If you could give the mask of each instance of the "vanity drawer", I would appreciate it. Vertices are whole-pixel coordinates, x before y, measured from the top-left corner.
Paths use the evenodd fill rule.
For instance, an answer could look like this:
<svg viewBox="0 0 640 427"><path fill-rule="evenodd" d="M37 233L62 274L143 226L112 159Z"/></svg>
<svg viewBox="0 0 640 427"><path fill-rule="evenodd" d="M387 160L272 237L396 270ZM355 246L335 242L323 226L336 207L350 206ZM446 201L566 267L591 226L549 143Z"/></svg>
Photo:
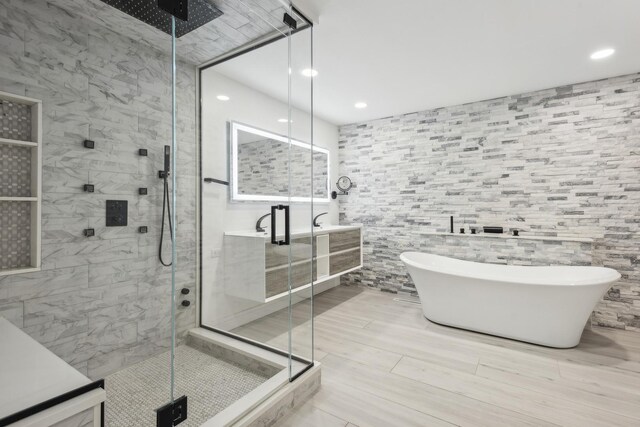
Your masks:
<svg viewBox="0 0 640 427"><path fill-rule="evenodd" d="M279 294L288 291L288 267L284 266L267 272L265 276L266 284L266 297L268 298ZM291 277L292 289L294 289L311 283L311 262L302 262L302 263L291 266Z"/></svg>
<svg viewBox="0 0 640 427"><path fill-rule="evenodd" d="M306 290L313 280L318 284L337 277L346 271L353 270L361 266L361 230L358 228L334 226L313 231L313 240L310 231L291 234L291 246L271 244L270 235L255 233L224 233L224 273L225 293L231 296L261 303L267 303L286 296L289 288L289 251L291 251L291 279L292 292L299 292L306 295Z"/></svg>
<svg viewBox="0 0 640 427"><path fill-rule="evenodd" d="M361 253L360 248L354 250L337 254L332 254L330 257L330 275L334 275L353 268L360 266L361 260Z"/></svg>
<svg viewBox="0 0 640 427"><path fill-rule="evenodd" d="M360 247L361 239L361 232L360 228L355 230L343 231L330 233L329 238L329 252L331 253L340 251L348 249L356 248Z"/></svg>
<svg viewBox="0 0 640 427"><path fill-rule="evenodd" d="M289 247L285 245L281 246L275 245L268 241L265 244L265 265L267 269L275 267L288 265ZM291 240L291 245L292 263L299 261L312 259L312 250L311 237L302 237L300 238L295 238Z"/></svg>

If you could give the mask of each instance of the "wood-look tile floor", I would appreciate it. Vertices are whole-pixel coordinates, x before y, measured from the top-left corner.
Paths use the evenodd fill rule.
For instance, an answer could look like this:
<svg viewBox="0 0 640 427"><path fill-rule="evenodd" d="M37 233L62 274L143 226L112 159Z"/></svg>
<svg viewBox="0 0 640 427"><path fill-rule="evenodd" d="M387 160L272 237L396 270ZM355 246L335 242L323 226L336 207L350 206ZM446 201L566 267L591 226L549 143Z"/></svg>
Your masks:
<svg viewBox="0 0 640 427"><path fill-rule="evenodd" d="M640 332L622 331L604 328L586 329L579 347L565 350L553 349L437 325L425 319L418 304L400 301L398 296L364 288L340 286L315 297L315 358L322 363L322 387L316 395L290 416L280 422L279 426L429 426L433 425L498 426L640 426ZM239 328L235 332L279 346L286 342L287 311L285 310ZM308 307L307 303L296 304L293 343L309 343Z"/></svg>

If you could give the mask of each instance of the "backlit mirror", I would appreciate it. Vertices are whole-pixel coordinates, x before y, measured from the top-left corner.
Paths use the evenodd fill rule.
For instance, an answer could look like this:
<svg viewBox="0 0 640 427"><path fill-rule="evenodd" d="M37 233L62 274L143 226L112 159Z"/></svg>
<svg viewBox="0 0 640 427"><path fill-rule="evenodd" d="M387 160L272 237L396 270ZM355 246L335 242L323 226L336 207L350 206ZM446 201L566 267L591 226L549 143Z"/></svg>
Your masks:
<svg viewBox="0 0 640 427"><path fill-rule="evenodd" d="M236 122L231 122L229 126L231 166L231 198L235 201L289 201L289 188L292 202L311 202L311 193L314 202L330 202L329 169L329 150L318 147L277 134ZM313 194L311 192L311 180L308 173L311 168L311 150L313 150ZM289 161L291 166L291 182L287 173ZM289 142L291 145L289 153Z"/></svg>

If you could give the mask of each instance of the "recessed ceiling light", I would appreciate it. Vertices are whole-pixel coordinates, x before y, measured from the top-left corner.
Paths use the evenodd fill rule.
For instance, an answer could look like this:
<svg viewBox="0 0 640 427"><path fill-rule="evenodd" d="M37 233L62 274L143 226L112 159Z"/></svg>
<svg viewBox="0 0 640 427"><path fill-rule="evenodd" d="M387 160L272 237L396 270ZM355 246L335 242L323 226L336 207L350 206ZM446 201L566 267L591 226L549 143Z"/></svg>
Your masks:
<svg viewBox="0 0 640 427"><path fill-rule="evenodd" d="M367 107L367 103L363 102L358 102L354 104L355 108L362 109Z"/></svg>
<svg viewBox="0 0 640 427"><path fill-rule="evenodd" d="M217 99L221 101L228 101L230 99L229 96L225 95L221 95L223 94L217 96Z"/></svg>
<svg viewBox="0 0 640 427"><path fill-rule="evenodd" d="M291 121L285 118L281 118L277 120L279 121L278 122L282 123L286 123L290 122L293 123L292 119Z"/></svg>
<svg viewBox="0 0 640 427"><path fill-rule="evenodd" d="M303 76L310 77L314 77L318 75L318 71L314 69L308 68L307 69L303 69L302 72L301 72Z"/></svg>
<svg viewBox="0 0 640 427"><path fill-rule="evenodd" d="M597 60L606 58L614 54L616 49L608 48L606 49L599 50L591 54L590 58L594 60Z"/></svg>

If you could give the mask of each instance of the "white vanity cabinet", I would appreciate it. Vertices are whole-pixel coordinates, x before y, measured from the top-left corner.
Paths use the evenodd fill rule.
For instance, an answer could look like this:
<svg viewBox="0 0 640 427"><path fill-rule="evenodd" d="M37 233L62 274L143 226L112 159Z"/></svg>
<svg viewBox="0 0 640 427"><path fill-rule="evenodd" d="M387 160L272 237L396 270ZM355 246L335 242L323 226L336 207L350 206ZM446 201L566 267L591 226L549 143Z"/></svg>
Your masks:
<svg viewBox="0 0 640 427"><path fill-rule="evenodd" d="M360 226L329 226L316 229L312 232L292 232L290 246L272 245L269 234L261 233L227 232L224 237L224 266L225 292L229 295L260 302L268 302L288 294L290 276L292 292L296 292L311 287L312 273L314 283L319 283L358 269L362 267L362 234ZM289 273L289 251L291 251L291 264ZM315 247L311 244L313 238L316 242Z"/></svg>

